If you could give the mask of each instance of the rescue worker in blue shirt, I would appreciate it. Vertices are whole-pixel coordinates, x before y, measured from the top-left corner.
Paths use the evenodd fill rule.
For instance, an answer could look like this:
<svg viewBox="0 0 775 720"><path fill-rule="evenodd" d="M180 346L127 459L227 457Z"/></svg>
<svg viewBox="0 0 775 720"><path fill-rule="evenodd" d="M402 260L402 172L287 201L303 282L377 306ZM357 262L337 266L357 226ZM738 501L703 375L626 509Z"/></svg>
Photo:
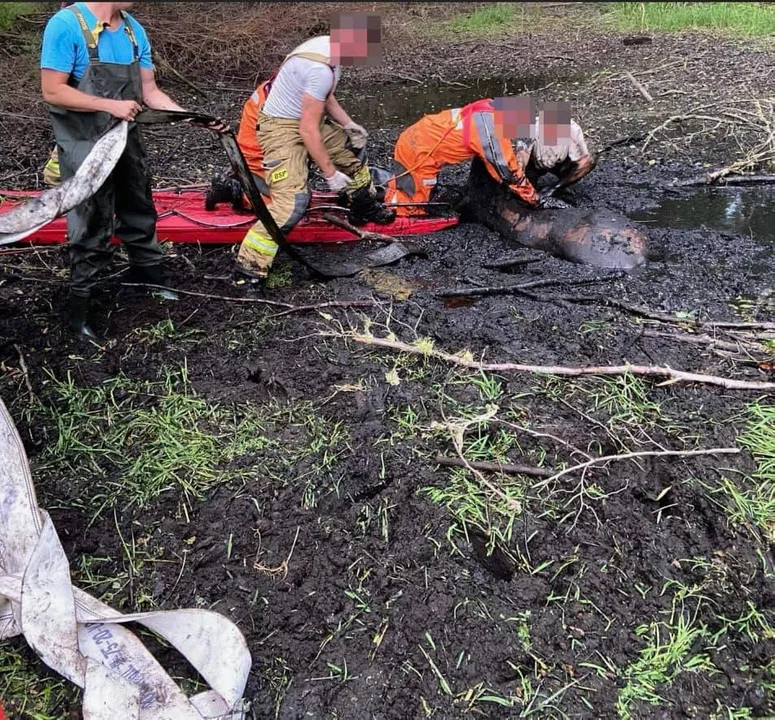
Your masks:
<svg viewBox="0 0 775 720"><path fill-rule="evenodd" d="M130 122L126 148L110 177L96 194L67 214L70 258L70 291L69 324L75 334L92 338L97 337L89 324L90 299L99 273L111 261L110 238L114 234L123 242L129 259L131 281L164 285L163 253L156 238L157 215L152 199L149 169L139 127L133 122L144 104L151 109L184 111L156 85L149 40L142 25L125 11L134 3L76 2L58 11L48 22L44 32L40 62L42 96L48 105L56 142L61 179L66 180L74 174L101 135L118 119ZM222 120L209 128L219 133L229 128Z"/></svg>

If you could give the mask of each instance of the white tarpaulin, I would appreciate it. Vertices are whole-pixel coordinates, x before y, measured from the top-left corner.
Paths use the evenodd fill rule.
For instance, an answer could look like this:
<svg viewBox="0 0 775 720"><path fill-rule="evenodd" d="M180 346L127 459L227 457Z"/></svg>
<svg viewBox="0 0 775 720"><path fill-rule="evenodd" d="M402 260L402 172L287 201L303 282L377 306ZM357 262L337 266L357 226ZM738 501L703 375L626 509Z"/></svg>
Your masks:
<svg viewBox="0 0 775 720"><path fill-rule="evenodd" d="M201 720L205 718L244 718L243 696L252 658L240 630L229 620L216 612L198 609L159 611L123 615L72 585L67 558L48 513L38 507L27 458L20 438L4 403L0 399L0 639L22 635L45 664L83 689L83 716L85 720ZM151 629L179 651L210 685L210 690L188 698L136 636L121 624L136 621Z"/></svg>

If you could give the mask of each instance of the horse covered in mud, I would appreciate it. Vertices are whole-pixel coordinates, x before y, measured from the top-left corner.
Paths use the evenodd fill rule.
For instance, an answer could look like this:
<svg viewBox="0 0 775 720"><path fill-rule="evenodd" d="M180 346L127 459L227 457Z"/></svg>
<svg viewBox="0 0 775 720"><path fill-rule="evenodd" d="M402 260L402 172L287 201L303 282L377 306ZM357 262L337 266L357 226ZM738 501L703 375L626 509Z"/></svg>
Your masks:
<svg viewBox="0 0 775 720"><path fill-rule="evenodd" d="M549 209L533 210L518 199L506 187L492 178L479 158L473 160L466 190L465 214L506 238L527 247L544 251L569 261L604 268L631 270L644 264L647 254L647 242L645 234L623 215L607 209Z"/></svg>

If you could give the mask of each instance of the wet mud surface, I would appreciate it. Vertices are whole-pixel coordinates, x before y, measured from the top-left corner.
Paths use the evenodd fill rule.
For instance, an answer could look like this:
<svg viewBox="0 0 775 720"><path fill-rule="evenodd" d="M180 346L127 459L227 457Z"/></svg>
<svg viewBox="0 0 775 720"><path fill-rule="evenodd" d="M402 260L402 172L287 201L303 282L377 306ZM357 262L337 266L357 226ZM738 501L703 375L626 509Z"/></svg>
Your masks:
<svg viewBox="0 0 775 720"><path fill-rule="evenodd" d="M265 300L299 306L335 301L373 301L373 306L286 312L290 308L195 295L251 297L227 279L234 261L232 248L168 247L171 285L190 292L171 304L120 283L127 262L119 255L96 303L101 345L79 344L64 331L67 249L0 257L0 390L23 436L42 506L49 510L71 562L74 583L123 610L209 606L233 618L247 638L254 662L246 693L256 717L378 719L438 717L722 718L726 709L748 708L751 718L772 716L773 639L725 621L774 606L772 541L747 523L732 522L712 491L726 477L749 477L756 467L750 453L613 463L584 475L596 490L579 492L578 474L541 489L538 478L487 475L517 499L508 512L466 473L435 463L436 455L457 456L446 422L488 414L543 434L537 437L480 421L466 435L467 456L557 469L595 455L659 448L734 448L746 404L773 400L767 393L651 381L548 378L530 373L470 373L443 362L369 347L346 335L353 329L410 343L422 337L449 353L468 350L476 360L550 365L645 364L753 381L774 380L766 353L726 355L713 345L678 341L672 334L692 332L688 325L650 323L604 303L610 299L675 317L734 322L774 322L775 241L762 190L717 190L724 203L688 187L665 192L669 181L697 176L697 156L664 153L651 167L626 144L607 155L591 175L563 196L577 208L609 207L635 220L649 239L647 264L625 274L574 264L513 244L474 223L417 239L428 255L324 284L288 257L279 256ZM65 436L98 446L114 434L115 424L174 414L165 403L174 394L184 423L191 398L210 407L190 422L213 445L176 470L180 478L141 505L127 478L128 464L113 454L85 456L76 444L62 449ZM146 133L157 186L209 180L212 170L226 165L210 135L160 127ZM369 101L373 162L385 166L402 117ZM165 427L149 422L150 429L121 441L128 458L155 459ZM536 282L552 283L528 293L445 300L442 291ZM607 143L631 131L626 119L607 128L595 104L612 104L610 94L585 105L592 137ZM682 620L696 630L675 661L642 659L645 649L671 640ZM47 128L20 140L22 163L43 164ZM237 121L242 96L212 91L208 104ZM656 666L663 668L653 704L633 694ZM465 76L484 76L487 57L472 51ZM190 674L184 663L162 649L159 656L180 677ZM74 695L54 709L60 718L80 707ZM464 185L466 167L442 176L447 184ZM505 258L532 262L498 270L485 267ZM387 70L416 75L399 56ZM579 45L579 60L593 54L586 40ZM462 53L445 70L462 73ZM364 251L358 247L336 249L343 258ZM78 425L71 432L56 422L64 416ZM34 185L25 174L6 182ZM20 370L23 358L34 402ZM657 57L660 48L631 50ZM479 515L460 510L478 502ZM32 664L35 655L13 642Z"/></svg>
<svg viewBox="0 0 775 720"><path fill-rule="evenodd" d="M246 408L261 419L265 445L240 457L239 480L216 483L195 501L172 489L141 510L126 494L95 518L89 478L50 468L45 453L58 436L50 422L28 423L24 387L18 377L3 384L30 455L42 505L50 509L74 568L75 583L85 579L78 557L101 557L105 576L127 572L120 538L134 538L153 561L112 598L117 608L141 601L159 608L213 606L236 621L248 639L254 662L247 692L258 717L421 718L429 707L440 717L456 717L468 711L494 718L513 712L480 697L525 697L519 709L543 707L547 717L614 717L624 681L601 657L621 669L636 661L644 643L635 628L675 611L671 581L703 588L730 618L743 615L748 603L771 607L774 590L744 529L735 529L692 477L713 484L729 468L750 473L751 457L646 460L642 466L623 464L592 476L610 497L569 521L560 511L541 517L527 496L507 541L490 548L481 528L453 533L454 512L429 501L428 492L448 485L451 470L434 464L435 453L455 455L449 436L427 428L462 406L484 411L488 398L442 362L404 361L333 335L371 319L373 334L431 338L439 348L493 361L572 365L642 363L756 380L767 379L757 365L732 363L702 347L644 335L644 325L617 309L549 303L557 294L608 297L664 313L691 312L702 318L740 320L733 299L760 297L775 272L772 246L750 235L645 226L655 261L624 277L550 257L508 272L483 267L502 256L536 256L474 224L419 239L429 253L358 277L320 283L285 257L276 272L290 274L289 285L269 291L267 299L300 305L332 300L376 298L377 307L272 316L278 309L189 296L169 305L119 285L120 277L105 281L98 325L108 338L101 349L76 344L61 329L66 289L51 278L61 276L65 251L4 259L0 294L5 310L0 352L7 366L25 356L32 386L43 404L59 408L64 401L52 386L52 377L93 388L126 376L132 383L157 382L162 372L186 367L190 393L222 407ZM496 402L502 411L580 448L615 454L631 420L584 406L584 392L603 392L597 380L548 382L535 376L502 373ZM756 708L765 715L766 646L736 635L712 655L717 674L683 674L660 690L663 703L633 706L636 717L708 717L719 702ZM733 417L758 394L696 386L664 388L646 382L647 401L662 404L668 422L630 431L667 446L725 447L734 444ZM229 275L230 249L171 248L172 284L194 292L240 297L242 290L205 277ZM581 208L602 201L626 213L660 202L650 189L620 190L627 169L603 166L568 195ZM555 280L542 302L518 296L480 298L471 304L444 302L441 289L534 281ZM508 459L553 467L568 454L527 437ZM719 628L716 606L702 603L699 618L711 628ZM123 482L98 460L99 487ZM175 332L153 339L148 331L170 321ZM671 487L664 518L655 497ZM772 307L763 306L756 319L773 320ZM596 278L601 282L574 289L572 283ZM91 591L105 592L111 585L97 582ZM315 439L314 422L328 428ZM327 455L314 442L331 443Z"/></svg>

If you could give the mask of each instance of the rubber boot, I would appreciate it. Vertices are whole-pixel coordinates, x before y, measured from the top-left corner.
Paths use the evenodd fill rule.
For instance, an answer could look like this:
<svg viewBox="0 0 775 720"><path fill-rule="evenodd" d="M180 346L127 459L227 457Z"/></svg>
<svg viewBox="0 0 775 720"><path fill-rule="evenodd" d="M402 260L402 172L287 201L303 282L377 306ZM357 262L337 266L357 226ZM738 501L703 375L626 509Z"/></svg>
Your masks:
<svg viewBox="0 0 775 720"><path fill-rule="evenodd" d="M238 210L242 209L242 190L239 182L223 173L216 173L213 177L211 183L211 187L206 196L205 201L205 209L208 211L214 211L218 203L228 202L231 203L233 209Z"/></svg>
<svg viewBox="0 0 775 720"><path fill-rule="evenodd" d="M159 264L155 265L138 267L130 267L129 276L129 281L131 282L162 286L166 284L165 274L163 265ZM179 296L176 292L167 289L151 288L152 294L158 294L162 299L172 301L179 300Z"/></svg>
<svg viewBox="0 0 775 720"><path fill-rule="evenodd" d="M396 215L395 211L389 209L377 201L377 199L369 193L369 187L364 187L353 192L350 198L351 202L349 215L348 219L353 225L358 226L371 222L379 224L387 224L391 222L395 219Z"/></svg>
<svg viewBox="0 0 775 720"><path fill-rule="evenodd" d="M97 335L91 328L88 323L88 316L91 304L89 298L74 295L70 295L69 302L69 307L68 320L71 331L78 336L90 339L97 339Z"/></svg>

